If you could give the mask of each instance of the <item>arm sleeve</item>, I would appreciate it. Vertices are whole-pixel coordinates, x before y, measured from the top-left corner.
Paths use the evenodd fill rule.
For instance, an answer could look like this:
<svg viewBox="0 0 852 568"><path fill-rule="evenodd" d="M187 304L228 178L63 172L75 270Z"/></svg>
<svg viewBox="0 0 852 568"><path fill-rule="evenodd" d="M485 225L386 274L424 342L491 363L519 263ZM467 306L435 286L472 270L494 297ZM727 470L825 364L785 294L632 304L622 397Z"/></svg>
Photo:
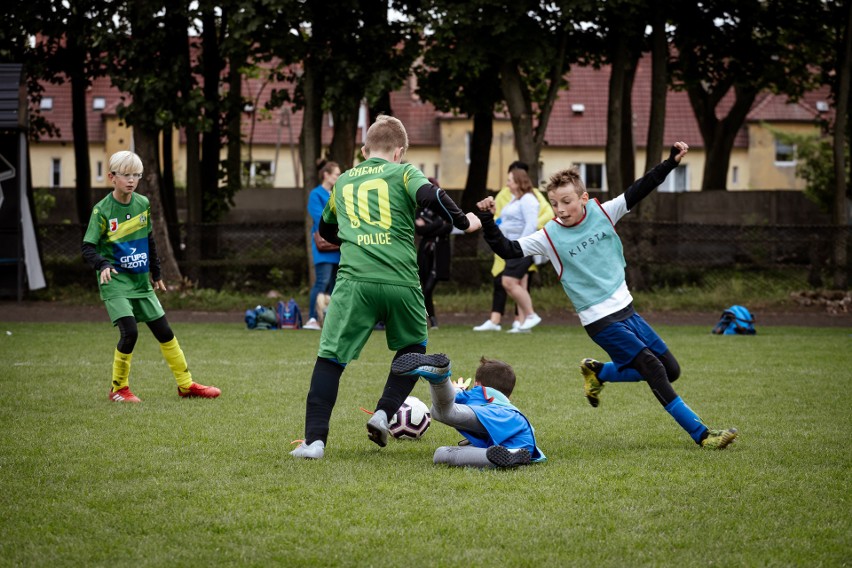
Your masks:
<svg viewBox="0 0 852 568"><path fill-rule="evenodd" d="M91 243L83 241L82 246L82 256L85 262L97 272L101 272L105 268L110 266L109 262L97 252L95 245Z"/></svg>
<svg viewBox="0 0 852 568"><path fill-rule="evenodd" d="M454 201L449 196L444 190L432 184L425 184L418 189L416 193L416 200L419 207L430 207L435 211L443 218L450 222L457 228L463 231L469 228L470 224L466 216Z"/></svg>
<svg viewBox="0 0 852 568"><path fill-rule="evenodd" d="M482 223L482 228L484 239L494 253L504 259L523 258L525 255L518 241L513 241L506 238L494 222L494 216L489 212L480 212L476 213Z"/></svg>
<svg viewBox="0 0 852 568"><path fill-rule="evenodd" d="M662 183L670 172L677 167L678 163L673 159L679 152L677 148L673 146L669 158L658 165L642 177L635 181L624 193L628 210L630 210Z"/></svg>
<svg viewBox="0 0 852 568"><path fill-rule="evenodd" d="M149 264L151 277L154 282L158 281L162 279L161 267L153 232L148 234L149 260Z"/></svg>
<svg viewBox="0 0 852 568"><path fill-rule="evenodd" d="M318 231L321 237L333 244L337 245L341 245L341 241L338 236L338 232L339 226L336 224L327 222L323 217L320 217Z"/></svg>

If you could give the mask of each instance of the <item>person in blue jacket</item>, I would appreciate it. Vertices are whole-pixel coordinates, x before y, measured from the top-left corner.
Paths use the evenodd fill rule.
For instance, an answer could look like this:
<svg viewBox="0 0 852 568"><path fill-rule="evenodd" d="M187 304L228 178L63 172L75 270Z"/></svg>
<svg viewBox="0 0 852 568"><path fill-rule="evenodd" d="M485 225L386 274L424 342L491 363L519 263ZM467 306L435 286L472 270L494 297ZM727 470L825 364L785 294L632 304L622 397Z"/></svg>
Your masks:
<svg viewBox="0 0 852 568"><path fill-rule="evenodd" d="M330 198L330 193L341 172L339 165L332 161L321 161L319 169L320 185L314 188L309 195L307 207L307 211L313 220L312 229L312 255L315 273L315 282L310 291L309 302L309 320L304 324L303 329L317 330L321 329L319 321L320 315L317 310L317 299L320 294L330 295L334 287L338 268L340 263L340 254L339 249L331 251L319 251L314 234L318 229L319 221L326 204Z"/></svg>

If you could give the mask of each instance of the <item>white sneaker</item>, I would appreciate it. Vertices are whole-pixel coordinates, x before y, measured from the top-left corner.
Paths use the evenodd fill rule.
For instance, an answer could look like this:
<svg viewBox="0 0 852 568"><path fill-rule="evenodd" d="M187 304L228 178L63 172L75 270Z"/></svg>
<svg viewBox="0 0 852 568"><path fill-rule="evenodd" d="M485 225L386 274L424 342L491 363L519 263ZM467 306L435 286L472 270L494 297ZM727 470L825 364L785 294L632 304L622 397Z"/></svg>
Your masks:
<svg viewBox="0 0 852 568"><path fill-rule="evenodd" d="M321 328L319 324L315 318L311 318L303 325L303 329L312 330L320 330Z"/></svg>
<svg viewBox="0 0 852 568"><path fill-rule="evenodd" d="M514 320L512 323L512 330L520 328L521 324L522 323L518 320Z"/></svg>
<svg viewBox="0 0 852 568"><path fill-rule="evenodd" d="M517 326L513 326L513 328L507 331L507 333L516 334L526 334L531 333L531 330L527 329L522 329L520 325L520 324Z"/></svg>
<svg viewBox="0 0 852 568"><path fill-rule="evenodd" d="M541 322L541 317L534 313L526 317L524 321L519 328L522 330L530 330Z"/></svg>
<svg viewBox="0 0 852 568"><path fill-rule="evenodd" d="M501 331L502 327L500 324L495 324L489 319L482 324L478 326L473 327L473 331Z"/></svg>
<svg viewBox="0 0 852 568"><path fill-rule="evenodd" d="M322 459L324 456L324 443L320 440L316 440L308 445L303 442L295 449L289 453L296 458L317 459Z"/></svg>

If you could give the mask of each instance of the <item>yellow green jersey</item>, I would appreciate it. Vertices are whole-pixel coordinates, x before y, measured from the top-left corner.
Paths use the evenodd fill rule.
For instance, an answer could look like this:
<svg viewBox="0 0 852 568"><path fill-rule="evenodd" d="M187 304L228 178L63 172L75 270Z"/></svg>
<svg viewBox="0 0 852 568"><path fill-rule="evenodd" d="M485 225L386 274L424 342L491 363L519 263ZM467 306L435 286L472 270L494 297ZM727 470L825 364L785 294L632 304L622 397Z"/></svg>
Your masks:
<svg viewBox="0 0 852 568"><path fill-rule="evenodd" d="M420 286L416 256L414 224L418 189L430 183L426 176L417 168L410 164L400 164L377 158L370 158L340 175L332 191L331 197L323 212L323 222L338 225L338 237L341 241L341 258L338 276L358 281L413 286Z"/></svg>
<svg viewBox="0 0 852 568"><path fill-rule="evenodd" d="M99 282L101 298L105 300L119 297L130 298L144 297L153 292L150 273L152 260L149 248L149 235L152 229L150 219L150 206L147 198L136 193L132 193L130 203L126 205L119 202L110 193L94 206L83 241L95 245L97 253L109 262L118 273L113 275L111 281L105 284Z"/></svg>

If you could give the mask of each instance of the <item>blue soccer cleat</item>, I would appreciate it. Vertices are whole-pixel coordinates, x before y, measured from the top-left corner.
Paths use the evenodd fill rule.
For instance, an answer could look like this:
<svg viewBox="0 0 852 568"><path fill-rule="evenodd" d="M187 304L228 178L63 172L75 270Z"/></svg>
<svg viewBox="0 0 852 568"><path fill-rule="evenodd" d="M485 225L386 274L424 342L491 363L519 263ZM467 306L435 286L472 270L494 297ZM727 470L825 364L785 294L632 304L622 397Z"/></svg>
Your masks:
<svg viewBox="0 0 852 568"><path fill-rule="evenodd" d="M417 353L407 353L397 358L393 361L391 369L392 373L399 375L420 377L434 384L440 384L451 375L451 366L449 358L444 354L434 354L430 355Z"/></svg>

